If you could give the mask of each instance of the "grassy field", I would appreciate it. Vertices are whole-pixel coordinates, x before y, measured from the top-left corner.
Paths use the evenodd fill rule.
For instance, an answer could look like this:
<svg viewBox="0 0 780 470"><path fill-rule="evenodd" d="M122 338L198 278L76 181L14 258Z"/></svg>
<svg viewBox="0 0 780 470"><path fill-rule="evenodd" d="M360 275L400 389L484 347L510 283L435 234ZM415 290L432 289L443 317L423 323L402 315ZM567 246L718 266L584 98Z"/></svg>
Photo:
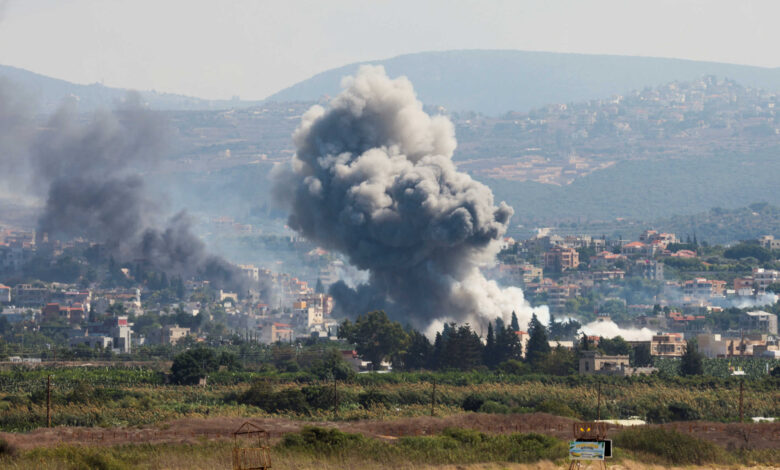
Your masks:
<svg viewBox="0 0 780 470"><path fill-rule="evenodd" d="M495 413L523 413L539 411L581 419L596 419L598 384L592 377L555 377L472 374L388 374L381 376L359 376L351 382L338 382L335 396L332 384L293 377L270 377L243 373L215 377L206 387L167 385L161 373L142 369L80 368L0 371L0 431L29 431L45 424L46 408L45 376L52 374L53 425L113 427L151 425L185 417L244 416L281 416L308 421L378 419L428 415L431 409L432 379L437 381L435 413L442 416L471 411ZM739 381L731 379L667 379L649 378L625 379L609 378L602 381L601 418L616 418L636 416L658 423L681 420L734 421L738 418ZM780 416L780 378L767 378L746 381L744 389L744 416Z"/></svg>
<svg viewBox="0 0 780 470"><path fill-rule="evenodd" d="M272 452L276 468L310 469L439 468L477 469L498 468L564 468L572 419L595 419L599 391L601 387L601 418L642 417L656 423L677 423L626 431L614 436L617 455L611 468L668 468L674 465L780 468L780 446L772 445L777 425L738 426L739 381L734 379L665 377L615 378L521 376L487 372L459 373L400 373L358 376L344 383L322 382L300 375L266 375L248 372L215 374L207 387L168 385L164 373L142 368L68 368L12 369L0 372L0 431L31 434L7 434L8 446L0 446L0 468L128 469L132 468L169 469L230 468L230 431L249 418L264 422L275 431ZM780 378L767 377L744 381L745 416L780 416ZM46 422L45 377L52 374L52 429L40 429ZM696 420L724 423L719 431L698 434ZM433 378L436 382L435 418L430 418ZM761 432L764 437L751 437L745 429Z"/></svg>
<svg viewBox="0 0 780 470"><path fill-rule="evenodd" d="M435 436L406 437L391 441L368 438L360 434L351 434L332 429L311 427L287 435L270 449L274 468L289 469L371 469L390 468L413 469L486 469L490 468L537 469L566 468L567 443L552 437L530 433L491 435L469 430L450 428ZM66 446L19 451L6 449L0 460L0 468L17 469L102 469L106 470L147 469L230 469L232 444L229 440L214 442L205 441L187 444L121 445L108 447ZM746 467L771 468L780 464L780 453L777 449L746 451L729 451L711 443L670 431L655 429L626 431L616 436L616 457L610 462L610 468L672 468L678 464L687 468L742 468Z"/></svg>

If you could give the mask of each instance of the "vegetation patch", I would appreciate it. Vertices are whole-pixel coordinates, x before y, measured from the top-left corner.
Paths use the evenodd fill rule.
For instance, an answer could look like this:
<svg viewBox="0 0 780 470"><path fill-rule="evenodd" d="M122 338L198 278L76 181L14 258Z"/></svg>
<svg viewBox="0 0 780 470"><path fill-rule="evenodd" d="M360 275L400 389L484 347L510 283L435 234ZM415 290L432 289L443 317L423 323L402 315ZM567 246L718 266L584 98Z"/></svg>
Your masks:
<svg viewBox="0 0 780 470"><path fill-rule="evenodd" d="M614 437L614 444L616 448L625 449L647 455L662 463L684 465L701 465L711 463L734 463L734 458L724 449L714 444L676 431L659 428L636 428L623 431Z"/></svg>
<svg viewBox="0 0 780 470"><path fill-rule="evenodd" d="M308 427L297 433L287 434L277 448L280 452L323 456L340 459L373 461L389 463L443 464L493 462L533 462L541 460L555 460L564 458L567 454L567 444L553 437L532 433L517 433L505 435L491 435L477 431L457 428L447 428L440 435L430 436L411 436L403 437L393 442L386 442L356 434L347 433L334 429L327 429L316 427Z"/></svg>

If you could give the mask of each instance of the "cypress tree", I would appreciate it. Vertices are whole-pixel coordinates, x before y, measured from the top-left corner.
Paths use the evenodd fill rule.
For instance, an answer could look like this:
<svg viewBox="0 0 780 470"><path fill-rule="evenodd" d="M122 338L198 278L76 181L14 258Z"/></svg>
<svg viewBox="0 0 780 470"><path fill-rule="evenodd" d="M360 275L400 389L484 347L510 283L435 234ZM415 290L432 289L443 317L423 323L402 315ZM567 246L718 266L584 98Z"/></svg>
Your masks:
<svg viewBox="0 0 780 470"><path fill-rule="evenodd" d="M694 340L689 340L686 345L685 353L683 355L681 359L680 369L680 373L685 376L698 375L703 375L703 357L697 350L697 342Z"/></svg>
<svg viewBox="0 0 780 470"><path fill-rule="evenodd" d="M550 351L550 347L548 341L546 329L544 325L539 321L535 314L533 314L529 326L529 339L526 354L526 361L532 364L535 364L543 360Z"/></svg>
<svg viewBox="0 0 780 470"><path fill-rule="evenodd" d="M492 322L488 322L488 331L484 351L484 355L483 362L489 367L493 367L497 364L495 362L496 356L496 344Z"/></svg>
<svg viewBox="0 0 780 470"><path fill-rule="evenodd" d="M443 338L441 333L437 332L435 337L431 361L431 369L437 369L441 368L441 362L443 351Z"/></svg>
<svg viewBox="0 0 780 470"><path fill-rule="evenodd" d="M513 310L511 318L511 327L512 331L516 332L520 331L520 329L518 319L515 312Z"/></svg>
<svg viewBox="0 0 780 470"><path fill-rule="evenodd" d="M522 359L522 346L516 332L512 331L511 328L505 328L502 322L496 321L497 325L496 334L495 358L494 360L496 365L511 359Z"/></svg>

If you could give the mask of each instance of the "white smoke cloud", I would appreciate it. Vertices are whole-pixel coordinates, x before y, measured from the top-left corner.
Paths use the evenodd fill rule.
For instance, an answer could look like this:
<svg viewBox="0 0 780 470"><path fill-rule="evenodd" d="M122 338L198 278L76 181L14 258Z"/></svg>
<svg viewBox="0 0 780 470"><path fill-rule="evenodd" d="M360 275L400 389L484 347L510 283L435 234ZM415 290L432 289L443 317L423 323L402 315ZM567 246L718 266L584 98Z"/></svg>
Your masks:
<svg viewBox="0 0 780 470"><path fill-rule="evenodd" d="M742 309L746 308L761 307L769 305L773 305L778 302L778 295L770 292L751 297L739 297L730 301L731 305L730 306Z"/></svg>
<svg viewBox="0 0 780 470"><path fill-rule="evenodd" d="M381 308L421 329L444 321L469 322L476 327L501 316L506 321L514 310L522 323L528 322L533 311L518 288L503 289L483 276L479 269L494 261L513 210L503 202L495 206L491 189L457 170L451 159L457 144L452 123L447 117L426 114L408 79L403 77L391 80L382 67L365 66L342 83L344 90L325 107L313 106L304 116L293 137L297 152L288 163L276 167L273 173L275 197L290 209L289 226L322 246L343 253L354 267L370 272L369 282L354 288L338 283L331 290L342 313L354 315ZM547 321L546 309L539 309L540 320Z"/></svg>
<svg viewBox="0 0 780 470"><path fill-rule="evenodd" d="M634 341L649 341L656 332L647 328L636 329L638 328L622 328L612 321L601 321L597 320L589 323L582 327L582 331L589 336L598 336L606 338L613 338L620 335L624 340Z"/></svg>

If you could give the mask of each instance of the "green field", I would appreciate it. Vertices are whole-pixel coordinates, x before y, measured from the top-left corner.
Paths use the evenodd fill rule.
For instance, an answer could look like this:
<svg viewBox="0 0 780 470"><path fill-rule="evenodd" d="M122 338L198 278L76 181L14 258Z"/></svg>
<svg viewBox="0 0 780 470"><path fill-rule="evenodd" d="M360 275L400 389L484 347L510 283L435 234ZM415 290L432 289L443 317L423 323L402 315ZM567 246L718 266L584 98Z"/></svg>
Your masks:
<svg viewBox="0 0 780 470"><path fill-rule="evenodd" d="M46 377L52 375L52 420L54 425L114 427L148 425L185 417L240 416L281 416L310 421L376 419L430 414L434 379L436 383L435 411L439 416L471 411L498 413L521 413L539 411L581 419L596 419L599 386L602 390L601 417L605 419L623 419L634 416L658 423L683 420L700 420L730 422L738 419L740 379L733 378L700 377L692 378L650 376L630 378L579 376L559 377L503 374L499 372L359 374L350 380L337 382L335 395L332 381L321 381L302 373L220 372L210 375L207 386L167 385L165 373L144 368L71 368L18 369L0 372L0 431L28 431L44 425L46 413ZM780 416L780 377L766 377L744 381L744 416Z"/></svg>

